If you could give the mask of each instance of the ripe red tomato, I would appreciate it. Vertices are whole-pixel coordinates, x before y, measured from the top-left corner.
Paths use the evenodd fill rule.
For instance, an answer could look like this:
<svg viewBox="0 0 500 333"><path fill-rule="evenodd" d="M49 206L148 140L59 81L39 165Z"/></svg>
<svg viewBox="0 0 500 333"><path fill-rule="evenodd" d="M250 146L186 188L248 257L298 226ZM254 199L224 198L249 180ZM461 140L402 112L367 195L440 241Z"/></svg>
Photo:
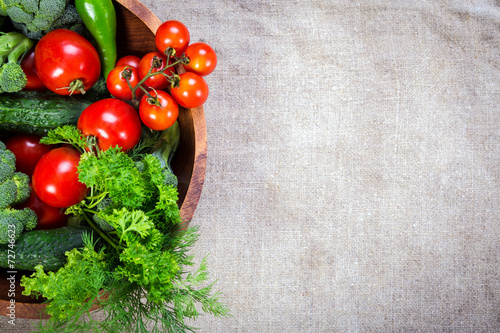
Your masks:
<svg viewBox="0 0 500 333"><path fill-rule="evenodd" d="M35 67L39 77L43 84L50 90L58 94L63 95L79 94L91 88L96 82L100 76L101 71L101 67L98 53L92 44L86 39L78 33L64 29L57 29L48 33L41 38L37 44L35 50Z"/></svg>
<svg viewBox="0 0 500 333"><path fill-rule="evenodd" d="M178 103L180 105L186 108L193 108L201 106L207 100L209 92L208 86L203 77L191 72L187 72L180 74L179 87L171 87L171 93L174 98Z"/></svg>
<svg viewBox="0 0 500 333"><path fill-rule="evenodd" d="M190 60L189 64L183 65L185 70L191 72L195 73L201 76L206 76L213 72L216 67L217 61L217 57L215 51L208 44L202 43L194 43L186 47L185 54Z"/></svg>
<svg viewBox="0 0 500 333"><path fill-rule="evenodd" d="M30 197L23 203L14 207L17 209L21 209L27 207L33 210L37 216L38 220L36 230L59 228L67 225L68 215L64 214L64 209L50 206L41 201L33 190L32 191Z"/></svg>
<svg viewBox="0 0 500 333"><path fill-rule="evenodd" d="M178 116L178 104L167 92L160 90L150 91L151 97L144 95L140 103L139 108L140 117L144 125L154 130L162 131L168 128L174 124Z"/></svg>
<svg viewBox="0 0 500 333"><path fill-rule="evenodd" d="M64 208L71 206L80 202L86 197L88 188L83 183L79 182L77 171L78 164L80 159L80 154L76 149L68 147L60 147L52 150L45 154L38 162L33 173L32 182L33 188L37 196L46 204L53 207Z"/></svg>
<svg viewBox="0 0 500 333"><path fill-rule="evenodd" d="M139 57L132 55L128 55L119 59L116 64L116 67L124 65L127 65L132 66L138 68L141 59Z"/></svg>
<svg viewBox="0 0 500 333"><path fill-rule="evenodd" d="M23 90L26 91L44 91L48 90L43 84L39 78L35 68L34 61L34 48L32 48L24 57L21 62L21 67L27 78L27 83Z"/></svg>
<svg viewBox="0 0 500 333"><path fill-rule="evenodd" d="M157 49L163 54L165 54L165 51L170 47L174 49L177 56L180 57L183 53L186 48L189 44L190 40L190 35L188 30L186 26L182 23L174 20L170 20L162 23L157 30L155 37L155 41Z"/></svg>
<svg viewBox="0 0 500 333"><path fill-rule="evenodd" d="M143 56L138 67L139 73L141 80L146 77L151 68L154 67L151 72L154 73L164 69L166 67L171 65L171 60L161 53L157 52L151 52ZM160 90L165 89L169 86L170 82L165 76L161 74L157 74L149 78L144 82L144 86L149 88L160 89ZM174 67L172 66L165 71L165 73L170 75L172 73L169 71L174 71ZM155 64L159 64L159 67L155 67L154 68Z"/></svg>
<svg viewBox="0 0 500 333"><path fill-rule="evenodd" d="M121 100L132 100L132 92L127 82L126 77L129 77L129 81L132 87L134 87L138 84L140 80L139 75L137 68L129 65L120 65L111 70L107 77L106 84L108 90L112 96ZM144 92L141 88L135 89L136 99L140 99Z"/></svg>
<svg viewBox="0 0 500 333"><path fill-rule="evenodd" d="M24 173L31 177L38 160L46 153L52 149L50 146L39 143L41 137L36 135L23 134L20 134L9 137L5 142L6 148L13 152L16 157L16 170Z"/></svg>
<svg viewBox="0 0 500 333"><path fill-rule="evenodd" d="M112 146L120 146L124 152L132 148L139 142L141 135L141 122L139 116L134 108L125 102L114 98L108 98L93 103L86 108L80 116L78 121L77 126L82 132L86 136L92 135L96 137L99 146L101 150L105 150Z"/></svg>

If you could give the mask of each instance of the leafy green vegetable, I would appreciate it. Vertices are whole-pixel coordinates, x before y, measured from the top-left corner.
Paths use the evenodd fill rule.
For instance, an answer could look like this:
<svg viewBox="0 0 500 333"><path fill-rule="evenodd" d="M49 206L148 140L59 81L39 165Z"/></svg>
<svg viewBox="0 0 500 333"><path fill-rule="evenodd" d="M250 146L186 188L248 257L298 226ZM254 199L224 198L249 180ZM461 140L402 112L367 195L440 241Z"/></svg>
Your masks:
<svg viewBox="0 0 500 333"><path fill-rule="evenodd" d="M66 143L71 145L82 152L84 152L88 147L87 140L83 136L81 132L74 126L70 125L65 125L52 130L48 132L46 136L41 139L39 142L48 145Z"/></svg>
<svg viewBox="0 0 500 333"><path fill-rule="evenodd" d="M56 272L45 272L40 265L32 276L22 278L21 285L25 287L25 295L45 296L49 302L46 310L52 317L38 327L40 331L75 332L149 332L147 324L153 324L153 332L181 332L194 330L185 321L200 316L196 304L201 304L201 311L220 317L229 316L229 310L220 300L220 293L212 293L213 284L206 285L208 278L206 257L194 274L189 271L194 264L194 257L188 254L199 237L197 227L187 226L181 219L177 203L178 197L177 187L166 183L162 164L157 157L147 153L135 151L128 154L115 147L102 151L92 148L91 138L84 138L78 130L70 125L50 132L43 140L44 143L71 143L83 152L78 169L80 180L90 188L90 194L84 201L67 209L95 230L100 239L94 241L89 235L85 240L85 247L67 252L68 263ZM97 321L87 314L94 302L98 303L106 318L102 321ZM101 229L95 219L106 222L111 228Z"/></svg>

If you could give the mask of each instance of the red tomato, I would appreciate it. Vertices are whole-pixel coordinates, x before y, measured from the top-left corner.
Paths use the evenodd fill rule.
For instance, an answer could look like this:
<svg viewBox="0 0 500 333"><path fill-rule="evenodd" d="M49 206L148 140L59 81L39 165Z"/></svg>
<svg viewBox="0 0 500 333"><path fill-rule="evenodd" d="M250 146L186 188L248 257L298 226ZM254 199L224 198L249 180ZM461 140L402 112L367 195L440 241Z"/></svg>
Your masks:
<svg viewBox="0 0 500 333"><path fill-rule="evenodd" d="M141 60L138 69L140 78L142 79L146 77L151 68L153 68L151 72L154 73L164 69L172 63L166 56L158 52L150 52L145 55ZM149 88L160 89L160 90L165 89L169 86L170 82L165 76L161 74L157 74L148 78L144 83L145 86ZM174 71L174 67L172 66L164 72L169 75L172 73L169 71ZM158 68L154 66L158 64Z"/></svg>
<svg viewBox="0 0 500 333"><path fill-rule="evenodd" d="M183 65L185 70L191 72L195 73L201 76L206 76L213 72L216 66L217 62L217 57L215 52L208 44L202 43L194 43L186 47L185 54L190 60L189 64Z"/></svg>
<svg viewBox="0 0 500 333"><path fill-rule="evenodd" d="M126 79L127 75L129 77L129 81L132 87L134 87L138 84L140 80L139 75L137 68L129 65L120 65L111 70L107 77L106 84L108 90L112 96L121 100L132 100L132 92ZM144 92L141 88L135 89L136 99L140 99Z"/></svg>
<svg viewBox="0 0 500 333"><path fill-rule="evenodd" d="M24 173L31 177L38 160L46 153L52 149L50 146L39 143L41 137L36 135L20 134L9 137L5 142L6 148L13 152L16 157L16 170Z"/></svg>
<svg viewBox="0 0 500 333"><path fill-rule="evenodd" d="M27 78L27 83L23 90L28 91L46 91L47 89L43 84L39 78L35 68L34 61L34 47L26 54L21 62L21 67Z"/></svg>
<svg viewBox="0 0 500 333"><path fill-rule="evenodd" d="M49 206L39 199L34 191L32 191L30 196L27 201L22 204L16 206L15 208L19 209L27 207L31 209L36 213L38 220L35 230L48 229L59 228L67 225L68 215L64 214L64 209Z"/></svg>
<svg viewBox="0 0 500 333"><path fill-rule="evenodd" d="M180 75L179 87L171 87L171 93L174 98L178 104L186 108L193 108L201 106L207 100L209 92L208 86L203 78L203 77L191 72L186 72Z"/></svg>
<svg viewBox="0 0 500 333"><path fill-rule="evenodd" d="M119 59L116 64L116 67L124 65L127 65L132 66L138 68L141 59L139 57L132 55L128 55Z"/></svg>
<svg viewBox="0 0 500 333"><path fill-rule="evenodd" d="M80 154L76 149L67 147L60 147L52 150L45 154L38 162L33 173L32 182L34 191L39 198L46 204L53 207L64 208L77 204L85 198L87 193L87 188L84 183L79 182L77 171L78 164L80 159Z"/></svg>
<svg viewBox="0 0 500 333"><path fill-rule="evenodd" d="M63 95L79 94L91 88L96 82L100 76L101 71L101 67L98 53L92 44L86 39L78 33L64 29L57 29L48 33L41 38L37 44L35 50L35 67L39 77L43 84L50 90L58 94Z"/></svg>
<svg viewBox="0 0 500 333"><path fill-rule="evenodd" d="M174 124L178 116L178 104L167 92L160 90L150 91L151 97L144 95L140 103L139 108L140 118L145 125L151 129L160 131L168 128Z"/></svg>
<svg viewBox="0 0 500 333"><path fill-rule="evenodd" d="M157 49L163 54L165 54L165 51L170 47L175 50L175 55L179 57L181 56L186 48L189 44L190 40L190 35L188 30L186 26L182 23L174 20L170 20L162 23L157 30L155 36L155 41Z"/></svg>
<svg viewBox="0 0 500 333"><path fill-rule="evenodd" d="M112 146L120 146L124 152L132 148L139 142L141 135L141 122L139 116L134 108L125 102L114 98L108 98L93 103L86 108L80 116L78 121L77 126L82 132L86 136L92 135L96 137L100 149L105 150Z"/></svg>

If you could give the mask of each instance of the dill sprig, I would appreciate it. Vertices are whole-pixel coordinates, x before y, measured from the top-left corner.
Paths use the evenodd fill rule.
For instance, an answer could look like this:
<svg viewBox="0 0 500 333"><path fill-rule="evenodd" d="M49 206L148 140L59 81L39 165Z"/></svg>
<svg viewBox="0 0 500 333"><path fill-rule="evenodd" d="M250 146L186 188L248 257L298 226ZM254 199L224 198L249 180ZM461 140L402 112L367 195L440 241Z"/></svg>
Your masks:
<svg viewBox="0 0 500 333"><path fill-rule="evenodd" d="M85 201L67 209L95 231L84 237L84 247L67 252L67 264L55 272L45 272L40 264L31 276L24 276L20 284L26 289L22 294L46 297L47 305L46 312L52 316L49 320L40 322L37 328L41 332L178 332L195 331L185 321L197 319L201 312L220 317L230 316L228 308L222 303L220 292L213 292L214 282L209 282L207 257L203 258L198 268L194 270L194 256L189 254L199 237L198 226L187 226L181 219L177 204L178 194L176 187L164 182L161 163L156 156L146 153L128 155L117 148L110 148L104 151L95 150L83 151L78 170L80 180L92 189ZM75 128L67 127L49 133L47 142L70 143L83 146L81 135ZM103 230L94 222L94 218L106 221L112 230ZM111 203L100 209L99 204L105 198ZM93 313L102 313L103 320L96 320ZM96 304L99 308L91 313Z"/></svg>

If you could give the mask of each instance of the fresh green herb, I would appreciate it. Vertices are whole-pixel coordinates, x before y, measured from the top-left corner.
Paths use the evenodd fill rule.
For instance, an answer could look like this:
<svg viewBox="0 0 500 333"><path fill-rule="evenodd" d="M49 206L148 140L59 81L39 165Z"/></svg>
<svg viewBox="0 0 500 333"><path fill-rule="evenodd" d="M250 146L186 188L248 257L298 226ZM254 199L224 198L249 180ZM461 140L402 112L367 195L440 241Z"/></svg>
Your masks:
<svg viewBox="0 0 500 333"><path fill-rule="evenodd" d="M229 316L229 310L221 301L219 292L212 293L213 284L206 285L208 278L206 258L202 260L199 268L192 274L189 267L194 266L194 257L188 254L199 237L197 227L187 226L181 219L177 203L178 195L176 187L166 183L160 159L150 154L136 154L133 158L116 147L103 151L88 149L82 155L78 169L80 180L90 187L90 195L82 202L67 209L96 231L97 241L88 236L83 249L75 249L67 253L68 263L56 272L44 272L43 266L37 266L35 274L23 277L21 283L25 288L24 294L46 297L49 303L46 310L53 317L39 325L38 330L46 332L151 332L151 324L154 332L182 332L195 330L184 321L197 318L199 314L196 304L201 305L201 311L219 317ZM77 129L69 126L49 133L43 142L58 143L64 142L74 144L83 151L87 146L88 138L84 139ZM88 313L96 302L99 306L98 311L104 311L105 321L96 321ZM107 223L107 228L100 229L96 219Z"/></svg>
<svg viewBox="0 0 500 333"><path fill-rule="evenodd" d="M40 143L48 145L66 143L71 145L80 151L84 152L88 146L87 142L80 131L74 126L70 125L65 125L49 131L45 137L41 138Z"/></svg>

